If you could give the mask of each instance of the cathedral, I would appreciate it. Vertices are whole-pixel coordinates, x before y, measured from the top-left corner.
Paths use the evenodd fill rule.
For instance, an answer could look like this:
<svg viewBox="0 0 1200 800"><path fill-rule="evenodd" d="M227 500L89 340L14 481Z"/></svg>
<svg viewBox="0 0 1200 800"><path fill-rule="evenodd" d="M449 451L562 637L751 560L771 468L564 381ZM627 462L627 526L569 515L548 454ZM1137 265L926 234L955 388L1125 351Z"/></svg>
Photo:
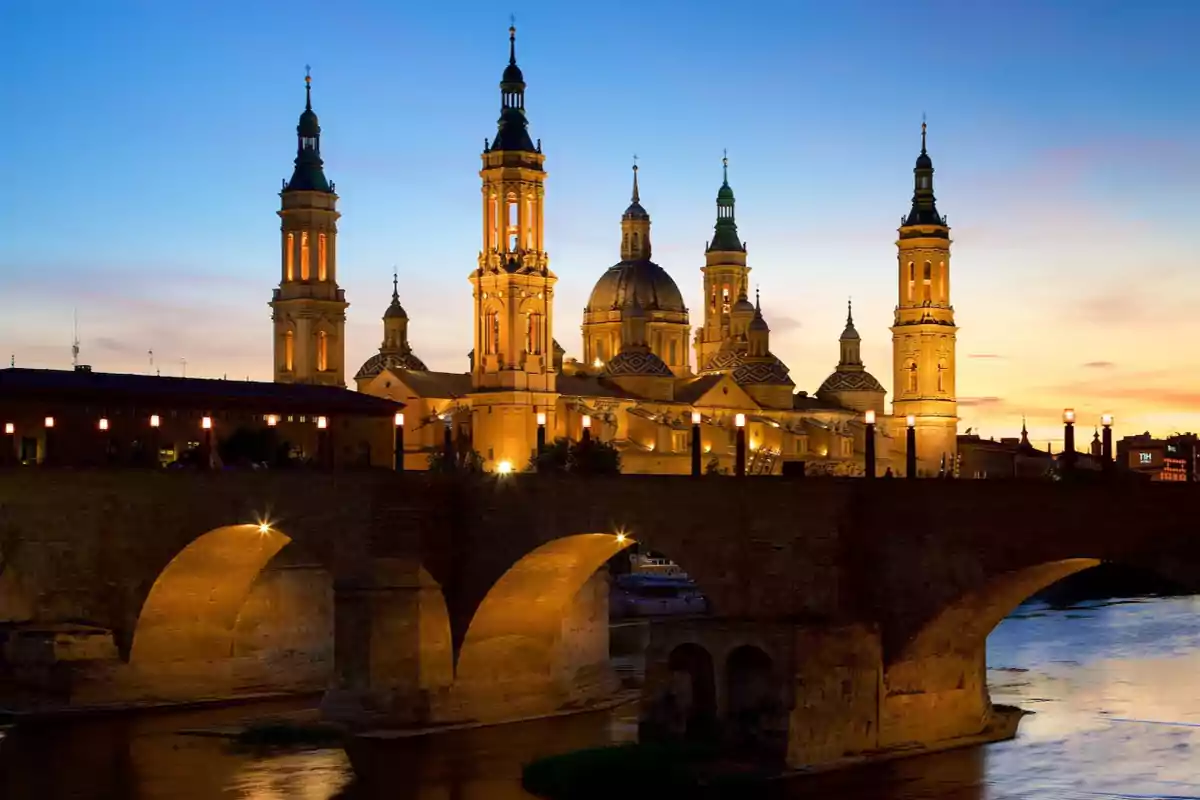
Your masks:
<svg viewBox="0 0 1200 800"><path fill-rule="evenodd" d="M476 451L486 471L523 471L536 451L539 425L547 438L581 439L586 427L591 438L609 442L620 452L623 473L689 473L692 420L699 414L704 462L711 471L733 471L737 424L745 424L750 474L779 474L788 462L802 462L806 474L862 475L868 431L874 430L879 473L903 474L907 427L914 427L919 471L933 475L953 461L956 449L955 336L949 279L949 227L936 208L925 128L916 165L911 209L901 220L897 245L898 298L893 323L893 414L886 415L884 387L865 367L851 307L839 339L837 366L814 394L797 390L786 364L771 351L771 330L756 293L750 297L748 250L740 238L726 160L716 198L715 224L700 267L705 308L695 327L674 278L652 260L651 216L641 202L636 162L629 205L620 217L620 259L598 277L583 313L580 358L569 358L554 336L555 275L545 248L544 212L546 172L541 140L532 139L526 109L526 82L516 60L515 29L509 28L509 61L501 76L499 126L481 154L482 247L469 279L474 300L473 341L466 373L430 371L409 344L409 321L394 278L379 350L353 375L357 390L405 403L405 465L422 470L449 438L461 452ZM295 170L281 191L281 278L272 300L275 381L345 386L344 324L347 301L337 282L337 195L324 174L318 118L312 108L310 79L306 76L306 106L298 122Z"/></svg>

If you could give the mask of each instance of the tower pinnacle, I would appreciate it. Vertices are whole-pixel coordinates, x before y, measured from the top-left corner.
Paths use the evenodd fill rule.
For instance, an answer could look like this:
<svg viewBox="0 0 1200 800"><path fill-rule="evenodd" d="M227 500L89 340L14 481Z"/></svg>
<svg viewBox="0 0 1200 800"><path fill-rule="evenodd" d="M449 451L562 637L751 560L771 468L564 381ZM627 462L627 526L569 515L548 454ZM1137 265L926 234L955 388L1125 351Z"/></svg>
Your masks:
<svg viewBox="0 0 1200 800"><path fill-rule="evenodd" d="M300 115L297 127L297 154L292 178L284 184L284 192L301 191L314 191L332 193L334 187L327 179L323 171L323 162L320 152L320 143L321 129L318 118L312 107L311 94L311 68L306 64L305 84L306 100L305 110Z"/></svg>
<svg viewBox="0 0 1200 800"><path fill-rule="evenodd" d="M745 248L738 236L735 218L735 200L733 191L728 182L728 161L727 150L724 150L722 159L723 171L723 182L717 193L717 220L715 226L714 236L708 248L709 252L744 252Z"/></svg>

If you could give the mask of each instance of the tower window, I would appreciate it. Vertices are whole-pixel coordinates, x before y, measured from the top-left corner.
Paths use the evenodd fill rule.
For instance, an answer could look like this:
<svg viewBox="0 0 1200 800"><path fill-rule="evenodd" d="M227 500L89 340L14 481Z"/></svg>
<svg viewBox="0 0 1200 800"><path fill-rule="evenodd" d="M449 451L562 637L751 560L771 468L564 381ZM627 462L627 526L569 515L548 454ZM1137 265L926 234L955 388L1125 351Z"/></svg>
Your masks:
<svg viewBox="0 0 1200 800"><path fill-rule="evenodd" d="M327 281L327 238L325 233L318 234L318 281Z"/></svg>
<svg viewBox="0 0 1200 800"><path fill-rule="evenodd" d="M317 337L317 367L318 371L325 371L329 369L328 360L328 334L324 331L319 331Z"/></svg>
<svg viewBox="0 0 1200 800"><path fill-rule="evenodd" d="M727 284L722 287L722 312L726 314L730 313L731 308L730 301L730 286Z"/></svg>
<svg viewBox="0 0 1200 800"><path fill-rule="evenodd" d="M284 340L284 360L283 367L284 371L291 372L294 368L294 333L290 330L285 333Z"/></svg>
<svg viewBox="0 0 1200 800"><path fill-rule="evenodd" d="M510 194L507 202L508 216L507 224L508 246L509 252L514 252L518 249L519 219L519 207L514 194Z"/></svg>
<svg viewBox="0 0 1200 800"><path fill-rule="evenodd" d="M532 199L527 197L525 210L527 222L526 229L526 249L534 249L533 236L533 229L534 219L532 205Z"/></svg>
<svg viewBox="0 0 1200 800"><path fill-rule="evenodd" d="M639 235L636 231L632 233L632 249L635 255L639 254L640 248L639 239Z"/></svg>
<svg viewBox="0 0 1200 800"><path fill-rule="evenodd" d="M915 262L909 262L908 267L907 300L911 301L913 299L913 295L916 277L915 268Z"/></svg>
<svg viewBox="0 0 1200 800"><path fill-rule="evenodd" d="M927 302L931 301L932 297L932 291L931 287L932 281L932 267L930 261L924 262L923 285L923 299Z"/></svg>
<svg viewBox="0 0 1200 800"><path fill-rule="evenodd" d="M672 366L676 365L677 359L677 342L673 337L669 344L669 362Z"/></svg>
<svg viewBox="0 0 1200 800"><path fill-rule="evenodd" d="M541 352L540 341L541 343L541 314L530 312L527 315L525 351L535 355Z"/></svg>
<svg viewBox="0 0 1200 800"><path fill-rule="evenodd" d="M300 257L300 265L301 281L308 281L310 278L310 262L309 258L310 254L308 232L301 232Z"/></svg>
<svg viewBox="0 0 1200 800"><path fill-rule="evenodd" d="M924 189L928 189L930 185L930 177L927 175L922 175L919 179L919 188Z"/></svg>
<svg viewBox="0 0 1200 800"><path fill-rule="evenodd" d="M294 270L294 262L295 254L294 249L295 245L293 233L289 232L286 236L285 259L285 270L286 280L290 282L295 279Z"/></svg>
<svg viewBox="0 0 1200 800"><path fill-rule="evenodd" d="M937 387L939 392L945 392L945 374L947 370L946 362L943 360L938 363L938 383Z"/></svg>
<svg viewBox="0 0 1200 800"><path fill-rule="evenodd" d="M907 391L911 393L916 393L918 390L918 368L915 362L909 365L907 369L908 375L907 383L908 385Z"/></svg>
<svg viewBox="0 0 1200 800"><path fill-rule="evenodd" d="M485 316L484 335L484 343L483 352L489 354L494 354L499 352L499 322L498 313L494 310L488 311Z"/></svg>

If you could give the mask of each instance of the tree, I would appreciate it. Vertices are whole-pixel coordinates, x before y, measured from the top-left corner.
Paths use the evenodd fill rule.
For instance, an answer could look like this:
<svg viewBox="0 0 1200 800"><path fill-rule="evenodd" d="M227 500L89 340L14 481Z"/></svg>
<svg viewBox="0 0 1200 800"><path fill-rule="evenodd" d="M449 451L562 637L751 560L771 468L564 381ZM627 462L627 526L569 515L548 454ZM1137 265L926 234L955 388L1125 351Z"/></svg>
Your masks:
<svg viewBox="0 0 1200 800"><path fill-rule="evenodd" d="M472 449L457 451L448 458L443 450L438 450L430 453L427 462L429 471L449 474L456 473L477 473L482 472L483 460L481 456L477 451Z"/></svg>
<svg viewBox="0 0 1200 800"><path fill-rule="evenodd" d="M217 451L222 463L229 466L267 465L273 467L283 467L291 464L290 444L280 440L274 428L249 428L239 427L228 436L217 443Z"/></svg>
<svg viewBox="0 0 1200 800"><path fill-rule="evenodd" d="M620 474L620 454L612 443L594 440L586 442L575 442L560 436L551 444L545 445L538 454L530 459L528 470L549 473L570 473L584 475L613 475Z"/></svg>

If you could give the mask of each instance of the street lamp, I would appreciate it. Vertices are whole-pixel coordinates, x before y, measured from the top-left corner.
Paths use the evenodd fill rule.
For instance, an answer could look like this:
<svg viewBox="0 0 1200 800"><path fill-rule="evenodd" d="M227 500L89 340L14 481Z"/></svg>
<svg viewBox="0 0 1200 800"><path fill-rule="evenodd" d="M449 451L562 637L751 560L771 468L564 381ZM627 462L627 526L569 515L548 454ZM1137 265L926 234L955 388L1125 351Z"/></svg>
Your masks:
<svg viewBox="0 0 1200 800"><path fill-rule="evenodd" d="M1102 466L1105 471L1110 470L1113 464L1113 449L1112 426L1114 421L1113 414L1106 413L1101 415L1101 423L1103 428L1102 439Z"/></svg>
<svg viewBox="0 0 1200 800"><path fill-rule="evenodd" d="M404 459L405 446L404 443L404 414L398 411L394 416L394 469L399 473L403 473L405 468Z"/></svg>
<svg viewBox="0 0 1200 800"><path fill-rule="evenodd" d="M45 428L49 429L53 429L55 426L55 418L52 416L46 416L44 420L44 424Z"/></svg>
<svg viewBox="0 0 1200 800"><path fill-rule="evenodd" d="M701 426L702 416L699 411L693 411L691 415L692 426L691 439L691 474L695 477L701 476Z"/></svg>
<svg viewBox="0 0 1200 800"><path fill-rule="evenodd" d="M159 414L154 414L150 416L149 423L152 428L159 428L161 424L161 420Z"/></svg>
<svg viewBox="0 0 1200 800"><path fill-rule="evenodd" d="M547 415L544 411L536 413L536 422L537 426L536 435L536 439L535 464L538 471L541 471L541 456L546 446L546 435Z"/></svg>
<svg viewBox="0 0 1200 800"><path fill-rule="evenodd" d="M1073 469L1076 457L1074 424L1075 422L1075 411L1069 408L1064 410L1063 414L1064 430L1064 450L1062 455L1062 459L1065 469L1069 470Z"/></svg>
<svg viewBox="0 0 1200 800"><path fill-rule="evenodd" d="M745 414L738 412L735 416L736 438L735 473L736 477L744 477L746 472L746 438L745 427L746 421Z"/></svg>
<svg viewBox="0 0 1200 800"><path fill-rule="evenodd" d="M268 414L266 420L268 427L276 427L278 423L278 416L274 414Z"/></svg>
<svg viewBox="0 0 1200 800"><path fill-rule="evenodd" d="M103 432L108 431L109 429L109 420L106 418L100 418L98 422L98 429Z"/></svg>
<svg viewBox="0 0 1200 800"><path fill-rule="evenodd" d="M867 409L864 414L865 426L865 474L868 479L874 479L876 476L876 453L875 430L876 412L872 409Z"/></svg>
<svg viewBox="0 0 1200 800"><path fill-rule="evenodd" d="M906 477L914 480L917 476L917 453L916 432L915 427L916 423L916 419L915 415L909 414L906 418Z"/></svg>
<svg viewBox="0 0 1200 800"><path fill-rule="evenodd" d="M202 416L201 425L203 433L202 458L202 469L212 469L213 437L213 422L211 416Z"/></svg>
<svg viewBox="0 0 1200 800"><path fill-rule="evenodd" d="M590 444L591 437L590 432L592 421L590 415L586 414L582 416L582 437L581 435L582 444L586 445Z"/></svg>

